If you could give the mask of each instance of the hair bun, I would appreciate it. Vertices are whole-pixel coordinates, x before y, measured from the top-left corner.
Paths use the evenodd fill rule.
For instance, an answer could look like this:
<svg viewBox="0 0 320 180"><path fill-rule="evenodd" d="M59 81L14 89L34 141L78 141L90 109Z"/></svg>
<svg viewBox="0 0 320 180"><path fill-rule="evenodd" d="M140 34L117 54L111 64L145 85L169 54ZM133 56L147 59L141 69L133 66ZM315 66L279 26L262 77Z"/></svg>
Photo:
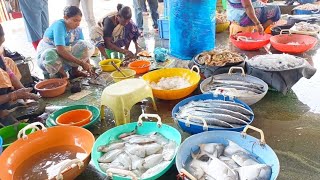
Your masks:
<svg viewBox="0 0 320 180"><path fill-rule="evenodd" d="M120 3L117 5L117 11L120 11L123 7L124 5Z"/></svg>

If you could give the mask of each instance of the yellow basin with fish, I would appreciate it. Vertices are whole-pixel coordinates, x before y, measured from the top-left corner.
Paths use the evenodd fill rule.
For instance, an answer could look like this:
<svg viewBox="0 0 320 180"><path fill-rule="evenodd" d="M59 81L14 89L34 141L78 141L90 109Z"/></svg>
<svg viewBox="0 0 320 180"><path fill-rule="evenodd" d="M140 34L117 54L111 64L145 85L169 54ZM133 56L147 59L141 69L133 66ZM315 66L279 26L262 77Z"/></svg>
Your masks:
<svg viewBox="0 0 320 180"><path fill-rule="evenodd" d="M189 81L190 85L189 87L178 89L168 90L152 89L154 97L165 100L171 100L180 99L185 97L192 93L197 87L199 83L200 80L199 69L197 66L193 66L191 70L190 69L180 68L174 68L162 69L150 72L142 76L142 78L146 81L150 83L153 82L157 82L163 77L174 77L176 76L183 77ZM197 72L193 71L193 69L197 69Z"/></svg>

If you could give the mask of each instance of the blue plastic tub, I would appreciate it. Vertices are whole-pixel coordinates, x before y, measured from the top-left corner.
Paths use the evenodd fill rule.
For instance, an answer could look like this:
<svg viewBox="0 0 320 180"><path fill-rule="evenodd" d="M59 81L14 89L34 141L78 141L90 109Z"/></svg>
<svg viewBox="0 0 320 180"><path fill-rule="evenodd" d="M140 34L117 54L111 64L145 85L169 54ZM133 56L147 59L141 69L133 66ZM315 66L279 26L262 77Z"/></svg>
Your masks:
<svg viewBox="0 0 320 180"><path fill-rule="evenodd" d="M196 134L205 131L202 125L197 124L190 122L190 126L186 125L185 121L177 119L175 114L179 112L179 108L185 105L191 101L204 100L212 99L213 100L222 100L235 102L244 105L246 109L251 110L249 111L253 112L251 108L248 105L241 101L237 99L236 98L232 99L226 96L221 95L215 96L212 94L200 94L202 95L198 95L190 97L181 101L177 104L175 106L172 111L172 116L174 120L177 124L182 130L191 134ZM219 128L213 127L208 126L208 131L219 130L223 130L236 131L240 132L241 131L245 128L245 125L242 126L237 128ZM254 116L252 116L251 115L249 124L251 124L254 119Z"/></svg>
<svg viewBox="0 0 320 180"><path fill-rule="evenodd" d="M0 137L0 155L2 153L3 149L2 144L3 146L3 141L1 135Z"/></svg>
<svg viewBox="0 0 320 180"><path fill-rule="evenodd" d="M271 166L272 170L271 180L275 180L278 177L280 169L280 165L279 160L277 156L270 146L266 145L260 145L259 140L256 138L249 135L243 136L240 132L228 131L216 131L212 132L205 132L201 133L191 136L184 141L180 146L177 153L176 158L176 166L179 173L181 169L184 168L184 164L190 160L190 152L193 151L193 152L198 151L199 148L198 145L204 143L221 143L225 145L229 145L227 139L232 141L236 143L254 155L260 163L264 163Z"/></svg>
<svg viewBox="0 0 320 180"><path fill-rule="evenodd" d="M295 9L293 12L294 15L307 15L316 14L320 14L320 9L316 10L307 10Z"/></svg>
<svg viewBox="0 0 320 180"><path fill-rule="evenodd" d="M317 1L318 0L297 0L297 2L301 4L305 4L310 3L311 4Z"/></svg>

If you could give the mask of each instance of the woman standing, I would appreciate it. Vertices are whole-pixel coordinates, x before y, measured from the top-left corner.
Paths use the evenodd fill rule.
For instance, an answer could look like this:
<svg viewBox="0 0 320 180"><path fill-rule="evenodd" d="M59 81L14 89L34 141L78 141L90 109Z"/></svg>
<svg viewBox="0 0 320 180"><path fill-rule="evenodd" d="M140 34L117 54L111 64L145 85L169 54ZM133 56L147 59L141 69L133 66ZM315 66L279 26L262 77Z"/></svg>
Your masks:
<svg viewBox="0 0 320 180"><path fill-rule="evenodd" d="M281 15L281 12L279 6L275 5L267 5L262 2L259 0L228 0L228 4L227 11L228 19L229 21L238 23L241 27L251 26L255 25L258 31L258 32L263 33L265 28L266 28L273 23L279 20Z"/></svg>
<svg viewBox="0 0 320 180"><path fill-rule="evenodd" d="M118 11L110 14L103 18L102 22L98 23L98 26L94 27L90 32L90 38L99 49L102 55L106 58L110 58L110 56L113 51L118 52L124 54L128 58L133 58L134 54L128 50L132 40L134 42L137 54L141 49L137 41L140 35L137 26L133 23L131 19L132 17L132 13L130 7L121 5L123 4L118 4L117 9Z"/></svg>
<svg viewBox="0 0 320 180"><path fill-rule="evenodd" d="M39 66L43 71L45 78L49 78L55 76L66 78L68 72L70 78L75 78L81 76L87 76L88 74L81 71L77 68L80 66L86 71L91 74L92 68L89 62L89 57L91 57L94 51L94 46L87 42L82 39L84 39L82 31L79 27L80 22L82 17L82 14L79 8L75 6L67 6L64 11L64 19L61 19L55 22L46 30L43 38L40 42L37 51L37 61Z"/></svg>
<svg viewBox="0 0 320 180"><path fill-rule="evenodd" d="M42 38L45 31L48 27L49 25L48 4L48 0L19 0L20 7L22 12L25 26L27 34L28 40L31 41L34 47L36 51L38 44Z"/></svg>

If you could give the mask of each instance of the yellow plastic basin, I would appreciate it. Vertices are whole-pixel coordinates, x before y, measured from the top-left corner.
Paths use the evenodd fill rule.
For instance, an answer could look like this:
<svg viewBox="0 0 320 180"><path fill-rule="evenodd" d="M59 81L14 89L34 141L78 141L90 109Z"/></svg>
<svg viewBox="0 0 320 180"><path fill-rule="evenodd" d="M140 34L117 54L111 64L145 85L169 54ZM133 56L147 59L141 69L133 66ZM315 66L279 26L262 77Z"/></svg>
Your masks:
<svg viewBox="0 0 320 180"><path fill-rule="evenodd" d="M101 68L103 71L108 72L115 71L116 69L112 66L111 62L113 61L116 65L118 67L120 67L120 65L122 61L119 59L106 59L101 61L100 60L99 64Z"/></svg>
<svg viewBox="0 0 320 180"><path fill-rule="evenodd" d="M143 79L150 83L153 82L157 82L163 77L170 77L179 76L183 77L187 79L191 85L188 87L180 89L170 90L166 90L152 89L154 97L165 100L171 100L180 99L185 97L192 93L197 87L200 80L200 74L189 69L179 68L169 68L167 69L163 69L150 72L142 76Z"/></svg>
<svg viewBox="0 0 320 180"><path fill-rule="evenodd" d="M227 30L230 24L230 22L225 22L227 23L217 24L216 25L216 33L225 32L223 31Z"/></svg>
<svg viewBox="0 0 320 180"><path fill-rule="evenodd" d="M114 82L118 82L122 80L132 78L136 75L136 71L135 70L127 69L121 69L121 70L126 76L125 78L120 72L116 71L111 73L111 77L113 78Z"/></svg>

